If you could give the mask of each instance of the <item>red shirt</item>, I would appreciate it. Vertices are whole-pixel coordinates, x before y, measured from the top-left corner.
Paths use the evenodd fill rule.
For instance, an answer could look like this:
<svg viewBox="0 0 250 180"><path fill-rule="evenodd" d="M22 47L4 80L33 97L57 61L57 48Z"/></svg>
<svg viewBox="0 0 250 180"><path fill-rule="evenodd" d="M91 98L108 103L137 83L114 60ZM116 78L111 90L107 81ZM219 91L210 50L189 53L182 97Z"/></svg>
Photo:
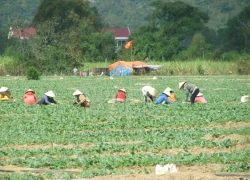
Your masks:
<svg viewBox="0 0 250 180"><path fill-rule="evenodd" d="M117 102L125 102L126 100L126 93L122 91L118 91L118 93L117 93L115 98Z"/></svg>
<svg viewBox="0 0 250 180"><path fill-rule="evenodd" d="M35 104L37 99L36 98L35 94L32 92L28 92L24 95L23 100L25 104Z"/></svg>

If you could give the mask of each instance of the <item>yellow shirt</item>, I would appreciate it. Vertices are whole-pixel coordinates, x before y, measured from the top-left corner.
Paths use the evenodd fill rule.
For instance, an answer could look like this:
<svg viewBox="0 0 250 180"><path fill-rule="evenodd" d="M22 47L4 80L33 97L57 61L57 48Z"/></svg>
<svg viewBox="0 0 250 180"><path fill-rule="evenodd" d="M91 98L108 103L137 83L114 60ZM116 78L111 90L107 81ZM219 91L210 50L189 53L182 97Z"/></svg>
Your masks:
<svg viewBox="0 0 250 180"><path fill-rule="evenodd" d="M176 102L177 99L174 93L170 93L170 96L168 98L170 102Z"/></svg>
<svg viewBox="0 0 250 180"><path fill-rule="evenodd" d="M12 97L10 93L5 93L7 92L3 93L0 93L0 100L3 101L9 100L13 98Z"/></svg>

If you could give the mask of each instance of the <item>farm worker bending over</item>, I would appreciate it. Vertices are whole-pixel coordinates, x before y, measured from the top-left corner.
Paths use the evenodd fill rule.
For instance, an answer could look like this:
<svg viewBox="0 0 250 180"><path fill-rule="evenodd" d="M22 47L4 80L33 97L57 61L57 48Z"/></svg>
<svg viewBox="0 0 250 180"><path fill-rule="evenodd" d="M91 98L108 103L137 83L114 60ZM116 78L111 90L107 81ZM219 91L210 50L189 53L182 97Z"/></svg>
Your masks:
<svg viewBox="0 0 250 180"><path fill-rule="evenodd" d="M122 103L126 101L126 90L124 89L119 89L117 93L115 98L115 102L119 102Z"/></svg>
<svg viewBox="0 0 250 180"><path fill-rule="evenodd" d="M75 101L74 105L80 105L81 107L85 107L89 108L90 106L90 101L81 91L77 90L71 95L74 95L76 98L76 103Z"/></svg>
<svg viewBox="0 0 250 180"><path fill-rule="evenodd" d="M54 95L53 91L50 91L46 92L44 96L40 97L42 98L37 102L37 104L42 105L56 104L56 101L54 100L55 94Z"/></svg>
<svg viewBox="0 0 250 180"><path fill-rule="evenodd" d="M12 96L10 92L7 87L1 87L0 90L0 100L3 101L14 101Z"/></svg>
<svg viewBox="0 0 250 180"><path fill-rule="evenodd" d="M186 93L186 102L188 102L189 95L191 92L191 96L190 98L191 104L194 104L196 96L200 93L198 92L200 92L198 87L192 84L190 84L186 82L180 82L179 85L179 89L184 89L184 90Z"/></svg>
<svg viewBox="0 0 250 180"><path fill-rule="evenodd" d="M177 101L176 100L175 94L174 94L172 89L168 87L164 90L164 91L158 98L156 102L156 104L172 104Z"/></svg>
<svg viewBox="0 0 250 180"><path fill-rule="evenodd" d="M32 89L28 89L25 93L24 97L23 95L23 100L25 104L35 104L37 100L35 93Z"/></svg>
<svg viewBox="0 0 250 180"><path fill-rule="evenodd" d="M198 93L198 94L195 99L195 102L202 104L206 104L207 102L202 93Z"/></svg>
<svg viewBox="0 0 250 180"><path fill-rule="evenodd" d="M154 101L156 96L157 96L157 92L156 89L150 86L145 86L141 89L144 99L144 100L146 103L149 98L149 102L153 102Z"/></svg>

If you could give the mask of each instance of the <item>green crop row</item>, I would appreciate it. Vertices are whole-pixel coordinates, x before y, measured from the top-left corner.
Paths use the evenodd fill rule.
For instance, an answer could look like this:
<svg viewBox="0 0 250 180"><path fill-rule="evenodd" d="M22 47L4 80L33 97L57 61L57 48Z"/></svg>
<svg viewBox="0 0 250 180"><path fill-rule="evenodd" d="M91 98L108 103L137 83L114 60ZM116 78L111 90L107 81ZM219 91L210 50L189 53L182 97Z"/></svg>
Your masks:
<svg viewBox="0 0 250 180"><path fill-rule="evenodd" d="M175 163L179 165L200 165L210 163L217 163L228 164L221 171L226 172L249 171L249 150L232 151L228 153L222 150L240 145L249 145L250 125L250 103L240 103L240 96L249 95L250 89L250 76L231 76L157 76L157 80L150 76L114 77L113 81L109 77L92 76L88 77L72 76L58 76L42 77L39 81L27 80L23 77L0 77L1 86L7 86L11 92L16 102L0 102L0 166L11 165L30 168L56 169L79 168L84 171L76 174L66 173L60 174L61 178L69 179L76 176L81 177L90 177L115 173L122 173L121 168L126 168L126 173L134 172L132 167L138 166L146 168L161 163ZM156 88L160 94L167 87L171 87L177 96L178 102L172 105L165 105L145 104L140 89L145 85L150 85ZM181 103L185 98L185 92L178 90L178 82L186 80L199 86L209 104L202 105L198 104L193 105ZM51 89L56 95L57 104L53 106L26 105L21 101L25 91L30 88L34 89L38 98ZM35 176L29 173L21 174L4 175L0 174L0 179L54 179L58 178L56 173L50 172ZM72 94L76 89L83 91L91 101L91 108L87 109L73 106L75 98ZM127 102L120 104L107 104L108 100L115 97L118 87L126 88L127 94ZM202 154L192 154L187 152L195 148L221 149L221 153ZM238 135L242 138L243 142L233 139L225 138L230 135ZM226 137L220 141L205 139L206 134L215 138ZM170 150L188 151L184 153L163 154Z"/></svg>

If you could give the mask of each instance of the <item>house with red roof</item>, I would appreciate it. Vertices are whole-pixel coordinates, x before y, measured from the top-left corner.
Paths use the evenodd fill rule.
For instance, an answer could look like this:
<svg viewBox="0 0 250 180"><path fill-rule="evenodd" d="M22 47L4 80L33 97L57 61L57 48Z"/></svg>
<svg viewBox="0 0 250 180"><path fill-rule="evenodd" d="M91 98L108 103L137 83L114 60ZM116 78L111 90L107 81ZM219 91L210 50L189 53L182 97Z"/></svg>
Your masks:
<svg viewBox="0 0 250 180"><path fill-rule="evenodd" d="M119 48L125 45L128 40L130 35L131 35L130 32L129 28L105 28L103 31L104 33L109 32L111 31L114 34L116 43L116 48Z"/></svg>
<svg viewBox="0 0 250 180"><path fill-rule="evenodd" d="M37 34L36 29L31 27L29 28L18 28L20 27L14 28L10 27L9 33L8 35L8 39L12 38L11 37L15 38L26 39L30 38L30 37L35 35Z"/></svg>

